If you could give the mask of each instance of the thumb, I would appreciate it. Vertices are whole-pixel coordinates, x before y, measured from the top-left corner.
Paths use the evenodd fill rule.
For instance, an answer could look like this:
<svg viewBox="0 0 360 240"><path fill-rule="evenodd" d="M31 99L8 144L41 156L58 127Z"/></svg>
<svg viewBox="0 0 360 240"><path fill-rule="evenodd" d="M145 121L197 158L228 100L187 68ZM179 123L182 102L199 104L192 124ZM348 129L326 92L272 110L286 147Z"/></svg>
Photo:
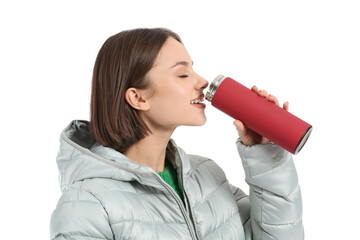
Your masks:
<svg viewBox="0 0 360 240"><path fill-rule="evenodd" d="M245 128L244 124L239 120L235 120L233 123L235 126L237 130L240 137L241 138L245 136L246 129Z"/></svg>

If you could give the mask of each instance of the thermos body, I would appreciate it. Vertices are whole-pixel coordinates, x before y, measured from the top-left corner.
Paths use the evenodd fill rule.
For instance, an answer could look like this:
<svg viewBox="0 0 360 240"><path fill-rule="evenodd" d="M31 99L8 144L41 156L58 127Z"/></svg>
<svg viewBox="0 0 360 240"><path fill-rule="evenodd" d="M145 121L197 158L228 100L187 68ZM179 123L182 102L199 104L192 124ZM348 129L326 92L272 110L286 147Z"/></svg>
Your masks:
<svg viewBox="0 0 360 240"><path fill-rule="evenodd" d="M206 95L206 99L212 103L210 104L233 118L241 121L249 128L273 142L291 153L296 154L300 151L306 142L312 130L312 126L306 122L295 116L282 108L260 96L231 78L218 75L211 84Z"/></svg>

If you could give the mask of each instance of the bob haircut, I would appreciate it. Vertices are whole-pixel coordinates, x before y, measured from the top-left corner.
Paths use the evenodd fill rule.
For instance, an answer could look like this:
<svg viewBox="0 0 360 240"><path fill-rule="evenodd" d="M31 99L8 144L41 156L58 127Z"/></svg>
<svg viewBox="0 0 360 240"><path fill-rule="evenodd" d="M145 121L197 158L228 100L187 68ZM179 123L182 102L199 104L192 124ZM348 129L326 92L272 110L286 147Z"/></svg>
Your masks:
<svg viewBox="0 0 360 240"><path fill-rule="evenodd" d="M112 148L122 153L126 151L130 146L151 133L150 129L141 118L138 110L131 107L125 99L125 93L128 88L133 87L139 89L146 89L151 86L151 82L146 79L146 75L151 69L160 50L167 39L171 37L182 43L180 37L175 33L167 29L161 28L140 28L121 32L108 38L100 49L96 59L93 71L90 106L90 124L91 132L95 140L101 145Z"/></svg>

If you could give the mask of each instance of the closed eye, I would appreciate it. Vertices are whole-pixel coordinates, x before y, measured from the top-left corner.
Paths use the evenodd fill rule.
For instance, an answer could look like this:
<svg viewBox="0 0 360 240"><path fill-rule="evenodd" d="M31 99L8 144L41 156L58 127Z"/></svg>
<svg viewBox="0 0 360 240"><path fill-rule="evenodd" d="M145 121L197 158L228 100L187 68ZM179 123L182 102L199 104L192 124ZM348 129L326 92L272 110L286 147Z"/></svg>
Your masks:
<svg viewBox="0 0 360 240"><path fill-rule="evenodd" d="M182 75L177 76L181 78L185 78L189 77L189 76L185 74L183 75Z"/></svg>

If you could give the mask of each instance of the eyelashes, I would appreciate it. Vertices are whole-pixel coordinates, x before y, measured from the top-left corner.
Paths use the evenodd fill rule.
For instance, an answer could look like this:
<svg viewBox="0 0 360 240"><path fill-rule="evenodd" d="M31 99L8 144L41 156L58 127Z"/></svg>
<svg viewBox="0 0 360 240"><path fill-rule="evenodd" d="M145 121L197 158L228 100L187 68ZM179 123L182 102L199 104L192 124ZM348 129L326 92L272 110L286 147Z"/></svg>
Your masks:
<svg viewBox="0 0 360 240"><path fill-rule="evenodd" d="M182 78L186 78L190 76L185 74L183 75L179 75L178 77Z"/></svg>

